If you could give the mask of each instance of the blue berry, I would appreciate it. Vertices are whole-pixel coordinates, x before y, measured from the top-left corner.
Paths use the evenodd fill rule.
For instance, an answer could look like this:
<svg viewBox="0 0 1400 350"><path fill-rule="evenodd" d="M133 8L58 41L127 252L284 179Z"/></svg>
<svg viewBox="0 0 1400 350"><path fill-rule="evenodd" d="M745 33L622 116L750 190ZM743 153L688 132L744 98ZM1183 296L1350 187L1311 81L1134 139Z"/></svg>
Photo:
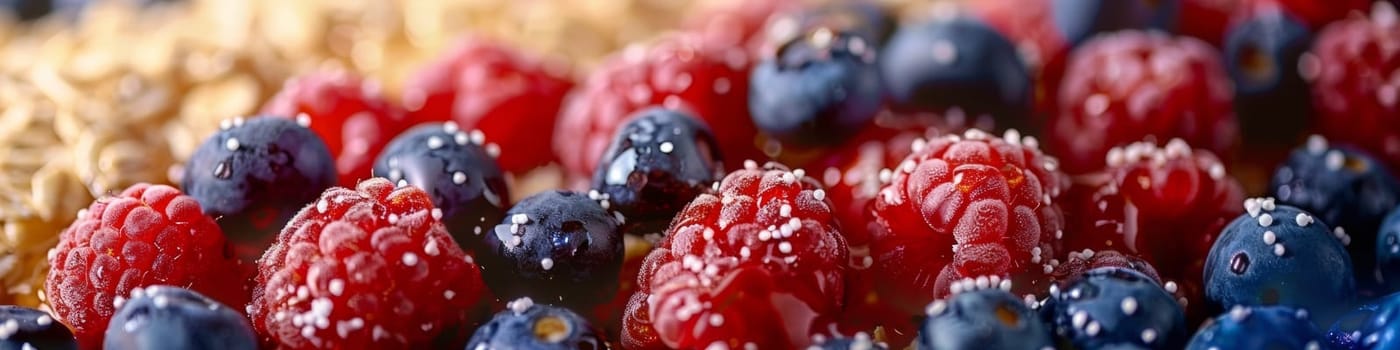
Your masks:
<svg viewBox="0 0 1400 350"><path fill-rule="evenodd" d="M814 344L806 349L809 350L887 350L888 346L881 342L877 342L866 333L861 332L852 337L847 337L841 336L830 338L820 335L814 336Z"/></svg>
<svg viewBox="0 0 1400 350"><path fill-rule="evenodd" d="M0 349L8 350L31 349L78 349L74 336L66 326L56 320L46 312L29 308L11 305L0 306Z"/></svg>
<svg viewBox="0 0 1400 350"><path fill-rule="evenodd" d="M1076 45L1100 33L1131 29L1158 29L1169 30L1174 24L1181 5L1181 0L1051 0L1052 12L1055 26L1069 43Z"/></svg>
<svg viewBox="0 0 1400 350"><path fill-rule="evenodd" d="M1239 305L1249 306L1282 305L1305 309L1320 315L1331 315L1340 310L1354 298L1355 288L1352 264L1342 243L1323 221L1298 208L1278 204L1271 198L1252 198L1245 201L1246 213L1227 225L1215 242L1207 256L1204 268L1205 295L1208 301L1224 310Z"/></svg>
<svg viewBox="0 0 1400 350"><path fill-rule="evenodd" d="M960 292L945 300L936 300L926 308L927 317L923 322L916 340L917 348L924 349L1033 349L1051 348L1053 344L1049 329L1022 299L1001 288L984 288Z"/></svg>
<svg viewBox="0 0 1400 350"><path fill-rule="evenodd" d="M1223 46L1225 67L1235 86L1235 109L1240 121L1246 145L1263 145L1273 149L1287 148L1301 136L1312 110L1308 86L1297 69L1300 57L1310 48L1312 34L1303 23L1279 11L1266 11L1233 26L1227 33Z"/></svg>
<svg viewBox="0 0 1400 350"><path fill-rule="evenodd" d="M390 141L374 163L373 174L386 178L399 185L411 185L422 189L429 194L435 206L442 211L442 220L455 240L463 249L474 250L481 241L483 234L489 233L504 217L505 208L510 197L503 173L492 155L483 148L484 136L478 132L468 132L458 129L454 122L442 123L428 123L411 128Z"/></svg>
<svg viewBox="0 0 1400 350"><path fill-rule="evenodd" d="M705 124L682 111L658 108L642 110L618 129L611 146L600 161L592 185L598 199L609 203L607 208L622 213L628 222L628 232L642 234L661 232L665 230L674 216L697 196L705 191L724 174L719 150L713 134Z"/></svg>
<svg viewBox="0 0 1400 350"><path fill-rule="evenodd" d="M487 323L478 328L467 343L465 349L519 349L524 350L563 349L608 349L604 337L585 319L567 308L535 304L531 298L522 298L508 303L507 309L498 313Z"/></svg>
<svg viewBox="0 0 1400 350"><path fill-rule="evenodd" d="M478 257L485 281L498 297L506 300L523 297L546 300L570 307L587 307L611 300L617 288L623 256L623 240L618 220L598 203L583 194L566 191L546 191L527 198L511 208L503 222L485 236Z"/></svg>
<svg viewBox="0 0 1400 350"><path fill-rule="evenodd" d="M226 306L190 290L171 286L151 286L133 291L130 299L123 302L108 324L103 345L103 349L256 349L258 345L257 339L247 318Z"/></svg>
<svg viewBox="0 0 1400 350"><path fill-rule="evenodd" d="M1376 301L1369 306L1372 310L1353 334L1356 348L1374 350L1383 349L1387 350L1400 349L1400 294L1394 294Z"/></svg>
<svg viewBox="0 0 1400 350"><path fill-rule="evenodd" d="M748 103L753 120L758 129L782 143L803 146L835 145L852 136L873 119L881 107L883 97L876 59L877 50L866 38L843 32L834 32L827 28L818 28L782 44L774 56L759 63L751 73Z"/></svg>
<svg viewBox="0 0 1400 350"><path fill-rule="evenodd" d="M1028 126L1028 119L1032 106L1032 84L1030 75L1013 44L985 23L969 17L957 16L938 18L925 22L901 26L880 53L880 70L894 108L898 110L920 112L943 112L955 108L966 114L975 116L990 115L996 120L998 127L1024 128Z"/></svg>
<svg viewBox="0 0 1400 350"><path fill-rule="evenodd" d="M1375 249L1376 267L1386 291L1400 291L1400 207L1390 212L1383 221L1378 231L1375 243Z"/></svg>
<svg viewBox="0 0 1400 350"><path fill-rule="evenodd" d="M1355 350L1364 349L1361 345L1362 330L1372 318L1383 303L1392 302L1400 295L1393 295L1376 301L1364 303L1339 317L1326 332L1326 337L1331 349L1338 350Z"/></svg>
<svg viewBox="0 0 1400 350"><path fill-rule="evenodd" d="M1113 267L1105 267L1091 270L1063 284L1063 288L1051 287L1051 297L1042 306L1042 312L1052 319L1057 335L1078 348L1095 349L1110 345L1130 345L1150 349L1173 349L1182 347L1188 334L1184 310L1171 294L1150 277L1132 269Z"/></svg>
<svg viewBox="0 0 1400 350"><path fill-rule="evenodd" d="M1236 306L1228 312L1206 323L1189 342L1187 349L1193 350L1228 349L1296 349L1319 350L1325 342L1324 336L1313 324L1307 312L1283 306L1254 307Z"/></svg>
<svg viewBox="0 0 1400 350"><path fill-rule="evenodd" d="M871 1L854 0L830 2L803 7L799 10L778 14L769 20L765 30L766 40L775 45L781 44L797 36L818 28L829 28L836 31L846 32L862 37L869 43L879 46L886 42L894 32L897 23L892 13L882 6Z"/></svg>
<svg viewBox="0 0 1400 350"><path fill-rule="evenodd" d="M1361 151L1343 147L1332 147L1322 136L1312 136L1304 147L1294 150L1285 163L1276 170L1270 185L1271 195L1276 197L1280 203L1294 206L1315 214L1323 221L1333 226L1342 228L1348 235L1341 235L1356 269L1358 282L1367 287L1375 283L1374 272L1379 228L1386 215L1400 203L1400 186L1382 163Z"/></svg>
<svg viewBox="0 0 1400 350"><path fill-rule="evenodd" d="M186 167L183 182L185 192L197 200L206 214L214 218L242 257L253 260L259 257L289 220L308 203L316 199L322 191L336 184L334 161L326 146L314 132L290 119L267 117L247 119L237 118L224 121L219 131L207 139L194 153Z"/></svg>

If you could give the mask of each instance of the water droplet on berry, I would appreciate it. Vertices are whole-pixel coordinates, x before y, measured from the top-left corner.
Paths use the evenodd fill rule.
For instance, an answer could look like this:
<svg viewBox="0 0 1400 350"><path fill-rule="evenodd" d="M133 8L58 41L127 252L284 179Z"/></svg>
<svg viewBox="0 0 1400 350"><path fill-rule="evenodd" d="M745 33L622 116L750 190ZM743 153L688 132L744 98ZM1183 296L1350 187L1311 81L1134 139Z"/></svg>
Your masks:
<svg viewBox="0 0 1400 350"><path fill-rule="evenodd" d="M213 176L219 179L227 179L231 178L232 174L232 164L231 166L232 158L226 158L218 163L217 163L213 171Z"/></svg>
<svg viewBox="0 0 1400 350"><path fill-rule="evenodd" d="M1237 275L1242 274L1247 270L1250 264L1249 258L1247 254L1243 252L1237 252L1232 258L1230 262L1230 271Z"/></svg>

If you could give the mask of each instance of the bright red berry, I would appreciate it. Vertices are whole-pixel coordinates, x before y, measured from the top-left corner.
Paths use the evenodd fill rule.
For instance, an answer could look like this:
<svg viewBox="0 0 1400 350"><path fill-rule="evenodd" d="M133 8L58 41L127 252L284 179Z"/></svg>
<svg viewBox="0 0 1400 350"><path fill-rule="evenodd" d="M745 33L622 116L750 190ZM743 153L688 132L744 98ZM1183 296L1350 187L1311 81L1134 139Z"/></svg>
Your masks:
<svg viewBox="0 0 1400 350"><path fill-rule="evenodd" d="M1163 280L1174 282L1182 287L1182 294L1202 307L1200 283L1205 260L1216 237L1227 224L1242 212L1237 204L1243 200L1243 191L1240 184L1226 172L1221 162L1208 150L1194 149L1179 139L1172 139L1164 148L1148 142L1140 142L1110 150L1106 158L1108 166L1104 171L1079 176L1063 202L1066 212L1066 248L1073 252L1080 251L1115 250L1141 258L1155 267Z"/></svg>
<svg viewBox="0 0 1400 350"><path fill-rule="evenodd" d="M1058 99L1058 112L1052 116L1046 129L1048 146L1060 156L1066 171L1074 175L1103 168L1105 154L1110 148L1153 137L1159 140L1181 138L1191 144L1222 154L1229 154L1237 141L1238 127L1233 108L1232 86L1216 50L1200 40L1184 37L1174 37L1158 32L1123 31L1100 36L1086 43L1069 56L1065 78L1061 83Z"/></svg>
<svg viewBox="0 0 1400 350"><path fill-rule="evenodd" d="M412 76L404 88L403 101L413 121L455 121L463 128L483 131L486 142L497 145L498 161L506 172L524 172L554 160L551 139L559 110L566 94L573 86L566 64L528 55L498 42L482 38L469 37Z"/></svg>
<svg viewBox="0 0 1400 350"><path fill-rule="evenodd" d="M809 345L812 334L827 334L833 317L841 310L848 249L832 214L831 205L816 180L771 163L762 168L749 161L746 168L729 174L719 185L715 194L702 194L678 215L667 235L643 263L638 282L640 288L629 303L624 321L623 345L629 348L702 348L718 342L740 349L750 343L763 348L790 348Z"/></svg>
<svg viewBox="0 0 1400 350"><path fill-rule="evenodd" d="M748 68L751 63L746 53L739 48L706 44L698 35L678 34L660 39L648 46L634 46L613 57L590 76L565 104L554 140L555 155L574 180L586 180L591 177L599 160L609 146L616 131L634 112L650 106L660 105L675 109L686 109L707 124L715 135L724 159L734 160L759 159L763 156L755 145L756 129L748 112Z"/></svg>
<svg viewBox="0 0 1400 350"><path fill-rule="evenodd" d="M1371 152L1394 166L1400 166L1400 44L1400 19L1394 7L1385 1L1377 2L1369 17L1359 16L1332 24L1317 35L1311 51L1300 60L1300 72L1312 85L1312 98L1320 131L1332 140L1345 140Z"/></svg>
<svg viewBox="0 0 1400 350"><path fill-rule="evenodd" d="M882 186L892 173L891 169L912 152L912 143L939 135L940 129L923 122L906 123L902 125L881 125L883 120L894 119L889 115L877 118L877 124L867 128L826 157L813 163L814 177L821 180L826 190L826 195L833 205L835 214L849 245L853 247L864 247L870 242L867 226L870 222L868 208L869 202L875 198Z"/></svg>
<svg viewBox="0 0 1400 350"><path fill-rule="evenodd" d="M278 94L270 99L262 108L261 114L287 118L294 118L304 125L308 125L325 143L334 157L340 185L350 187L360 180L370 178L375 157L394 136L408 127L403 111L384 100L377 85L346 72L336 71L308 74L289 80Z"/></svg>
<svg viewBox="0 0 1400 350"><path fill-rule="evenodd" d="M100 345L109 320L117 308L133 289L154 285L179 285L204 294L239 310L249 300L242 276L246 276L224 235L213 219L205 215L196 200L169 186L138 184L127 189L119 195L101 198L79 214L76 221L61 233L57 247L52 250L48 260L51 268L44 286L48 304L60 321L72 328L80 343L94 347Z"/></svg>
<svg viewBox="0 0 1400 350"><path fill-rule="evenodd" d="M1242 9L1238 10L1246 15L1266 8L1275 7L1281 8L1294 17L1299 19L1315 30L1322 29L1328 24L1345 18L1354 11L1364 11L1374 2L1370 0L1334 0L1328 1L1306 0L1240 0ZM1387 1L1376 1L1382 3Z"/></svg>
<svg viewBox="0 0 1400 350"><path fill-rule="evenodd" d="M1034 139L1010 131L1000 139L973 128L960 137L953 135L915 142L912 154L893 168L888 182L870 206L873 217L870 250L880 294L885 301L911 315L919 314L929 302L975 283L986 284L1009 280L1018 294L1042 292L1049 273L1042 268L1054 255L1053 242L1062 235L1061 215L1055 201L1067 179L1055 170L1057 161L1036 149Z"/></svg>
<svg viewBox="0 0 1400 350"><path fill-rule="evenodd" d="M440 221L441 211L435 208L426 192L412 186L396 188L388 180L377 178L361 182L355 190L333 187L291 220L259 262L259 273L249 309L254 328L264 337L284 348L395 348L428 346L438 334L463 322L470 308L481 299L483 286L476 263L459 248Z"/></svg>

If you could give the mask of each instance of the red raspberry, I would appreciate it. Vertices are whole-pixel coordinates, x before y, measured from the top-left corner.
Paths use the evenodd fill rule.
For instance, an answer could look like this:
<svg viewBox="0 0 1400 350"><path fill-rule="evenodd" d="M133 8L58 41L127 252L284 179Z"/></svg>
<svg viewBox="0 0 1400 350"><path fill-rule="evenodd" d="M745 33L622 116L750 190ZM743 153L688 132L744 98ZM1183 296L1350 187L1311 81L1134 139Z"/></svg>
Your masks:
<svg viewBox="0 0 1400 350"><path fill-rule="evenodd" d="M1400 44L1400 24L1395 8L1387 2L1377 2L1369 17L1356 17L1335 23L1318 34L1311 51L1300 60L1300 72L1312 85L1312 95L1320 131L1330 139L1347 140L1383 158L1393 167L1400 166Z"/></svg>
<svg viewBox="0 0 1400 350"><path fill-rule="evenodd" d="M644 261L638 281L639 289L629 303L624 321L623 342L625 348L702 348L719 341L738 349L751 342L762 348L790 348L809 345L811 335L827 333L832 318L841 309L848 249L831 212L831 205L816 180L771 163L760 170L754 162L747 162L745 169L731 173L719 184L717 193L700 195L678 215L667 235Z"/></svg>
<svg viewBox="0 0 1400 350"><path fill-rule="evenodd" d="M309 123L309 127L324 141L334 157L340 186L353 186L357 181L371 177L373 161L385 145L408 126L403 111L385 101L380 94L379 87L347 72L336 71L309 74L289 80L278 94L270 99L262 108L261 114L295 119L304 124Z"/></svg>
<svg viewBox="0 0 1400 350"><path fill-rule="evenodd" d="M417 121L455 121L463 128L483 131L487 142L498 146L500 164L506 172L524 172L553 160L553 145L540 137L553 135L556 118L565 95L573 86L565 64L530 56L498 42L481 38L467 37L452 49L411 77L406 83L402 99L410 114L411 119Z"/></svg>
<svg viewBox="0 0 1400 350"><path fill-rule="evenodd" d="M1175 282L1182 287L1182 294L1190 300L1200 301L1200 282L1206 257L1218 233L1242 212L1237 203L1243 202L1243 191L1240 184L1227 174L1221 162L1209 151L1201 149L1193 150L1181 139L1172 139L1163 149L1145 141L1110 150L1107 157L1108 168L1100 172L1079 176L1065 199L1067 236L1064 243L1071 251L1112 249L1139 257L1156 267L1164 280Z"/></svg>
<svg viewBox="0 0 1400 350"><path fill-rule="evenodd" d="M1176 16L1177 20L1175 27L1180 34L1194 37L1212 44L1218 46L1223 42L1224 36L1231 23L1232 18L1245 0L1180 0L1180 13Z"/></svg>
<svg viewBox="0 0 1400 350"><path fill-rule="evenodd" d="M912 152L911 146L916 141L940 135L939 129L925 122L907 123L903 125L888 125L883 121L891 119L892 115L887 114L877 118L876 123L868 127L839 149L813 164L813 169L822 169L816 175L822 182L848 244L855 249L866 246L870 240L866 226L869 224L868 205L876 196L884 183L881 178L887 181L891 169Z"/></svg>
<svg viewBox="0 0 1400 350"><path fill-rule="evenodd" d="M1373 0L1331 0L1327 1L1309 0L1241 0L1244 14L1253 13L1262 9L1272 7L1280 7L1290 14L1297 18L1314 30L1322 29L1328 24L1345 18L1354 11L1364 11L1372 4Z"/></svg>
<svg viewBox="0 0 1400 350"><path fill-rule="evenodd" d="M284 348L391 348L426 347L440 333L463 322L470 308L482 298L483 285L475 262L457 246L440 221L441 212L435 208L426 192L411 186L396 188L386 179L375 178L360 183L355 191L335 186L293 218L261 259L249 311L253 325L260 334Z"/></svg>
<svg viewBox="0 0 1400 350"><path fill-rule="evenodd" d="M1069 43L1055 23L1051 0L982 0L966 2L971 11L1015 44L1034 78L1035 89L1034 98L1037 114L1049 114L1053 112L1060 81L1064 74L1066 56L1070 48Z"/></svg>
<svg viewBox="0 0 1400 350"><path fill-rule="evenodd" d="M249 298L243 286L245 273L218 225L203 213L197 201L174 188L163 185L136 184L116 196L100 198L79 214L76 221L61 233L58 245L50 253L48 261L51 267L44 287L49 306L60 321L72 328L79 341L90 348L100 346L108 322L121 302L133 289L154 285L173 285L184 286L239 309Z"/></svg>
<svg viewBox="0 0 1400 350"><path fill-rule="evenodd" d="M756 129L748 113L748 67L751 63L743 50L727 46L707 45L695 34L678 34L666 37L648 47L634 46L613 57L589 77L575 94L566 101L554 143L557 158L575 180L586 180L594 173L597 162L609 145L617 128L634 112L650 106L661 105L670 108L685 108L707 123L716 137L725 160L761 159L762 155L755 146Z"/></svg>
<svg viewBox="0 0 1400 350"><path fill-rule="evenodd" d="M973 282L985 284L991 279L1012 281L1017 293L1042 292L1049 275L1041 268L1053 255L1052 242L1061 235L1061 217L1055 201L1067 179L1055 170L1056 160L1043 154L1036 148L1034 139L1010 132L1003 138L993 137L973 128L960 137L953 135L932 139L914 144L914 152L896 167L889 182L870 206L873 217L870 250L878 280L877 288L885 302L911 315L917 315L932 300L949 295L951 290Z"/></svg>
<svg viewBox="0 0 1400 350"><path fill-rule="evenodd" d="M1065 78L1061 83L1058 99L1058 112L1051 117L1047 128L1048 146L1062 156L1065 170L1073 174L1093 171L1104 167L1104 154L1111 148L1152 137L1161 140L1178 137L1219 154L1229 154L1236 143L1238 128L1233 109L1232 85L1214 48L1194 38L1169 36L1158 32L1123 31L1100 36L1087 42L1070 56Z"/></svg>

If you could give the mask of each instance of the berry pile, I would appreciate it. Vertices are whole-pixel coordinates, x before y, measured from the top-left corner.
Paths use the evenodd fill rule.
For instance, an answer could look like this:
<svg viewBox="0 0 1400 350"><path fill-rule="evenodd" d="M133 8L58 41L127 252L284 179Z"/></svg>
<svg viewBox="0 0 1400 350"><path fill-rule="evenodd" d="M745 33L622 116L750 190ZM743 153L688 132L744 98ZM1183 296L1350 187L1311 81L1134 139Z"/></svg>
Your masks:
<svg viewBox="0 0 1400 350"><path fill-rule="evenodd" d="M556 61L516 43L477 34L466 36L424 66L383 88L361 71L311 71L262 96L259 118L228 118L169 173L181 188L147 183L106 191L69 221L50 211L38 214L64 228L52 244L7 230L0 238L0 268L40 267L42 305L0 306L0 348L579 349L1046 349L1400 348L1400 341L1400 162L1400 26L1393 1L1192 0L1162 1L987 0L963 4L940 3L914 17L884 2L744 2L697 11L676 31L635 44L595 66ZM6 251L45 251L44 262L20 261ZM359 57L351 65L364 71L383 62ZM37 174L31 187L54 187Z"/></svg>

